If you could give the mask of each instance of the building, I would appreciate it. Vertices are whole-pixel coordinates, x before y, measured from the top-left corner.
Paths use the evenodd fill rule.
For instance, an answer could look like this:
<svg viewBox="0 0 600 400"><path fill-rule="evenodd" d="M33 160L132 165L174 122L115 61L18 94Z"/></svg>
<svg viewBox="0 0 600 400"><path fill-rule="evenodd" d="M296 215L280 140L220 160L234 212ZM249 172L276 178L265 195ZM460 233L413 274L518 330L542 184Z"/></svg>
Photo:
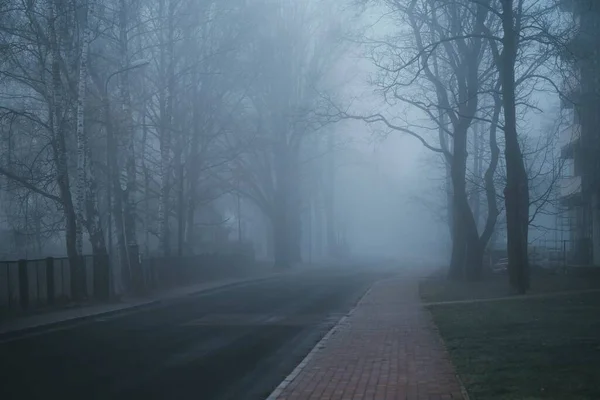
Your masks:
<svg viewBox="0 0 600 400"><path fill-rule="evenodd" d="M570 115L570 124L561 134L561 156L564 160L563 175L560 182L559 195L558 231L562 234L561 241L563 245L565 261L569 264L591 264L600 265L600 81L599 65L600 43L597 39L600 35L600 0L561 0L561 10L571 15L574 29L563 55L563 61L570 66L570 71L565 71L561 103L564 110L568 110Z"/></svg>

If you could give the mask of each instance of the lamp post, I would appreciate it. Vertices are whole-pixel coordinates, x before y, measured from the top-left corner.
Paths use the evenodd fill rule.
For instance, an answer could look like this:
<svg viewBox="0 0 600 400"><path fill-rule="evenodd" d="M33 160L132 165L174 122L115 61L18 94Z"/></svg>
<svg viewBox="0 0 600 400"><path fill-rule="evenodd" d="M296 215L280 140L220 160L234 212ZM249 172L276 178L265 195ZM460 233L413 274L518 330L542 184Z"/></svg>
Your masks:
<svg viewBox="0 0 600 400"><path fill-rule="evenodd" d="M237 208L238 236L238 241L241 246L242 240L242 231L241 210L241 197L239 191L237 194Z"/></svg>
<svg viewBox="0 0 600 400"><path fill-rule="evenodd" d="M113 77L127 71L144 67L148 65L151 62L145 59L141 59L133 62L130 65L113 72L106 78L104 85L104 91L103 95L106 129L106 149L107 181L108 224L108 246L109 260L112 255L113 241L113 231L112 227L113 211L112 191L114 164L116 154L115 153L116 149L113 148L114 144L114 135L112 123L110 116L110 105L108 88L110 82Z"/></svg>

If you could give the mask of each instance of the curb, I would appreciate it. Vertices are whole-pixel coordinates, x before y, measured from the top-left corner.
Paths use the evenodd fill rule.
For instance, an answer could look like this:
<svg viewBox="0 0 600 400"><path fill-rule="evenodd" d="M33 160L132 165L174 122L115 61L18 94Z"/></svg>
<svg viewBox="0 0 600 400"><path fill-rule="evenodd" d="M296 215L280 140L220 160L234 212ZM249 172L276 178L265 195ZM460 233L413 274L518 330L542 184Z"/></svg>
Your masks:
<svg viewBox="0 0 600 400"><path fill-rule="evenodd" d="M594 293L600 292L600 289L583 289L581 290L572 290L552 292L521 295L506 296L474 299L452 300L443 301L423 302L421 299L421 303L424 307L463 304L481 303L510 301L536 299L541 299L574 295Z"/></svg>
<svg viewBox="0 0 600 400"><path fill-rule="evenodd" d="M423 307L429 318L433 328L435 334L437 339L440 343L443 349L445 355L452 368L454 377L457 381L460 388L461 393L463 400L471 400L467 390L452 360L445 341L441 334L433 316L430 310L425 307Z"/></svg>
<svg viewBox="0 0 600 400"><path fill-rule="evenodd" d="M339 329L344 322L352 315L363 300L372 291L372 287L379 282L374 282L364 294L359 299L354 307L334 325L295 368L273 391L265 400L277 400L278 398L306 367L308 363L312 360L318 351L325 347L326 343Z"/></svg>
<svg viewBox="0 0 600 400"><path fill-rule="evenodd" d="M117 309L99 312L92 314L68 318L63 320L45 323L29 327L7 331L3 333L0 333L0 343L24 338L42 333L54 331L67 326L71 326L86 322L91 319L132 311L136 311L157 305L163 301L161 300L154 300L143 303Z"/></svg>
<svg viewBox="0 0 600 400"><path fill-rule="evenodd" d="M251 278L248 279L225 283L179 295L175 295L161 299L151 300L142 303L111 310L103 311L87 315L77 316L58 321L50 322L24 328L19 328L0 333L0 343L8 342L25 338L39 334L55 331L70 326L75 326L96 318L110 316L132 312L140 311L147 308L151 308L167 302L180 300L195 296L214 293L227 288L266 281L279 278L286 275L280 274L275 274L274 276Z"/></svg>

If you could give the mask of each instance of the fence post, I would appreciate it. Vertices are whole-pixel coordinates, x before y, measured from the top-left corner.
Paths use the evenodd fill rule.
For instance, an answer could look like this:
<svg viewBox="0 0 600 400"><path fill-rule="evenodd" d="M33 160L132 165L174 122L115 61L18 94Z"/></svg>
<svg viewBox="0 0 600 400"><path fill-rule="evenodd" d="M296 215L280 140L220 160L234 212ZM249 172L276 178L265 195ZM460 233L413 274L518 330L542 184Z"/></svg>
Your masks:
<svg viewBox="0 0 600 400"><path fill-rule="evenodd" d="M143 279L140 261L139 254L139 246L133 242L128 245L128 252L130 269L131 279L132 286L134 293L141 294L144 290Z"/></svg>
<svg viewBox="0 0 600 400"><path fill-rule="evenodd" d="M46 277L47 297L47 301L49 305L53 305L55 300L55 291L54 268L54 260L51 256L46 259Z"/></svg>
<svg viewBox="0 0 600 400"><path fill-rule="evenodd" d="M19 292L20 302L21 307L25 309L29 307L29 281L27 265L27 260L22 259L18 261Z"/></svg>

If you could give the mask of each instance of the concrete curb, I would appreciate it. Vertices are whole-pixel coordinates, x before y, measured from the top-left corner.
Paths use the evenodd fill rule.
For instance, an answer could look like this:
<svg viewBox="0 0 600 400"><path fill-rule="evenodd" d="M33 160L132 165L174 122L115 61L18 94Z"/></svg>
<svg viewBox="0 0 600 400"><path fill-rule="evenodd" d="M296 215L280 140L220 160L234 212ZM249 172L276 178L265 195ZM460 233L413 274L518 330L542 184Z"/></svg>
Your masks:
<svg viewBox="0 0 600 400"><path fill-rule="evenodd" d="M374 282L364 294L360 298L354 307L344 316L338 320L338 321L313 348L288 376L281 382L267 398L266 400L276 400L306 367L308 363L312 360L318 351L325 347L326 343L340 328L343 323L352 315L363 300L371 292L374 285L379 282Z"/></svg>
<svg viewBox="0 0 600 400"><path fill-rule="evenodd" d="M421 303L424 307L462 304L482 303L491 302L497 302L512 301L534 299L543 299L547 298L567 296L600 292L600 289L585 289L581 290L574 290L532 294L495 297L474 299L454 300L431 302L425 302L421 301Z"/></svg>
<svg viewBox="0 0 600 400"><path fill-rule="evenodd" d="M288 274L277 273L272 275L260 277L244 279L237 281L229 282L205 288L201 288L195 291L178 295L169 296L161 299L150 300L129 306L105 311L101 311L87 315L75 316L61 320L45 323L23 328L18 328L0 333L0 343L3 343L58 330L68 327L79 325L94 319L98 318L139 311L149 308L155 307L170 301L176 301L195 296L209 294L222 290L238 286L266 281L286 276Z"/></svg>
<svg viewBox="0 0 600 400"><path fill-rule="evenodd" d="M67 326L71 326L86 322L91 319L133 311L137 311L157 305L163 301L161 300L153 300L146 302L130 306L125 306L121 308L111 310L96 312L96 313L68 318L62 320L45 323L24 328L19 328L0 333L0 343L2 343L32 336L37 334L54 331Z"/></svg>
<svg viewBox="0 0 600 400"><path fill-rule="evenodd" d="M433 316L430 310L423 306L424 311L428 316L433 327L433 330L435 334L437 339L441 345L444 353L452 367L454 376L457 381L460 388L461 393L463 400L470 400L470 397L466 388L454 364L452 360L445 341L441 334Z"/></svg>

